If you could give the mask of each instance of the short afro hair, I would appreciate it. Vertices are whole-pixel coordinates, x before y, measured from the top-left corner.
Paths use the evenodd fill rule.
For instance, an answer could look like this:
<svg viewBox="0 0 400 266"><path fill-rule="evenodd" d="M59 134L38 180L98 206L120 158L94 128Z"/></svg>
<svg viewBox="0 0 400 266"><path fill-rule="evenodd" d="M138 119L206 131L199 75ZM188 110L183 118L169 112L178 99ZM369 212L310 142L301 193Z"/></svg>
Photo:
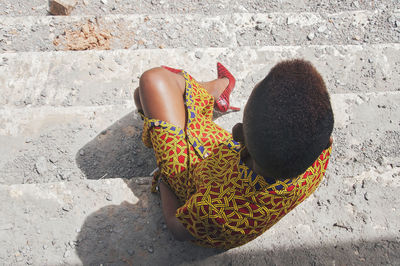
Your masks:
<svg viewBox="0 0 400 266"><path fill-rule="evenodd" d="M321 76L310 62L298 59L281 62L274 66L269 73L254 89L245 108L243 120L245 144L250 154L257 164L268 172L274 179L294 178L303 173L318 157L322 151L328 147L330 137L333 129L334 119L328 92Z"/></svg>

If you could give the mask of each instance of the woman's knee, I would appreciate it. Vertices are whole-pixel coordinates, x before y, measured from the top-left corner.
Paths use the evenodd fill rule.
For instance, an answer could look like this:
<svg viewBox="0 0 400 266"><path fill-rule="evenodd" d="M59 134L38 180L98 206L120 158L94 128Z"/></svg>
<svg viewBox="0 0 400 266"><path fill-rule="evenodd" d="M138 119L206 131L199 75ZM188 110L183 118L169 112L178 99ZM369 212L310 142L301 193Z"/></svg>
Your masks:
<svg viewBox="0 0 400 266"><path fill-rule="evenodd" d="M167 76L166 70L160 67L158 67L146 71L141 75L139 83L140 84L139 89L141 95L151 93L151 94L159 92L164 88L163 84L166 82Z"/></svg>

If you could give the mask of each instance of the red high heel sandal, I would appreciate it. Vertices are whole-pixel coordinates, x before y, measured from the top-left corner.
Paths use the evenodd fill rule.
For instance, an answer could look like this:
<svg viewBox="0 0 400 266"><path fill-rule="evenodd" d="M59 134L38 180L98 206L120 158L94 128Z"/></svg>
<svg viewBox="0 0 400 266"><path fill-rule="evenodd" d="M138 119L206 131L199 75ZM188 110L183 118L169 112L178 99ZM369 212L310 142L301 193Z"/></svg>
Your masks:
<svg viewBox="0 0 400 266"><path fill-rule="evenodd" d="M214 105L215 109L216 109L221 112L225 112L228 110L240 111L240 108L231 106L229 101L230 95L233 90L236 81L232 74L220 63L218 61L217 66L218 78L228 78L229 82L228 86L225 89L220 96L215 102Z"/></svg>
<svg viewBox="0 0 400 266"><path fill-rule="evenodd" d="M170 71L171 72L178 74L182 72L182 69L178 69L172 68L164 65L160 66L165 69Z"/></svg>

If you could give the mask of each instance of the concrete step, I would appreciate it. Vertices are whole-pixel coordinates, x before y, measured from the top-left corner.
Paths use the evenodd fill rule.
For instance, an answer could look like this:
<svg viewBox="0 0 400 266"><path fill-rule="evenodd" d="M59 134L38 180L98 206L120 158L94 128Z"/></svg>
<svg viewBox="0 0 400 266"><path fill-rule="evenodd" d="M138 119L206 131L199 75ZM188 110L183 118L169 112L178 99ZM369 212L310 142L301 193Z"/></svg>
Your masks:
<svg viewBox="0 0 400 266"><path fill-rule="evenodd" d="M97 29L106 31L112 34L111 38L101 46L103 49L174 48L230 47L245 46L333 44L391 43L400 41L400 10L370 10L349 11L334 13L298 12L254 13L230 13L222 15L180 14L128 15L83 16L11 17L5 16L0 18L0 50L16 52L25 51L49 51L70 49L75 50L84 50L88 46L81 43L77 44L73 41L67 40L64 34L67 30L79 31L84 25L93 24Z"/></svg>
<svg viewBox="0 0 400 266"><path fill-rule="evenodd" d="M76 181L82 179L96 179L110 177L131 178L137 176L149 175L156 166L152 149L145 148L141 141L142 122L134 110L132 101L122 105L116 105L93 107L76 106L72 107L52 107L4 108L0 110L0 184L41 183L61 181ZM337 94L331 94L335 116L334 149L330 171L343 177L349 177L357 175L372 168L398 165L400 158L399 146L400 142L400 91L384 92ZM242 119L242 111L234 113L229 113L216 119L216 123L230 131L233 126Z"/></svg>
<svg viewBox="0 0 400 266"><path fill-rule="evenodd" d="M330 171L317 191L313 195L260 237L244 246L224 252L197 247L189 243L181 243L173 240L165 225L158 196L149 193L150 178L137 178L133 180L115 179L89 180L73 182L63 182L43 184L0 185L0 206L2 213L0 220L0 243L4 248L0 250L0 263L6 265L164 265L167 260L169 265L245 265L249 260L255 265L285 264L298 265L361 264L366 261L374 265L396 265L400 258L400 240L398 210L400 202L397 192L400 187L399 178L393 179L392 175L400 171L398 166L391 169L379 168L375 170L366 171L350 178L345 178Z"/></svg>
<svg viewBox="0 0 400 266"><path fill-rule="evenodd" d="M0 55L0 105L4 107L73 106L123 105L126 101L131 101L134 88L138 86L139 77L144 70L164 64L184 69L200 80L210 80L216 77L216 62L221 60L237 77L237 84L232 97L233 104L243 106L254 85L266 75L272 66L283 59L296 58L305 58L313 63L322 74L331 93L395 91L400 89L398 72L400 72L400 44L364 45L323 45L303 47L299 46L274 46L258 47L183 49L156 49L68 52L46 52L8 53Z"/></svg>
<svg viewBox="0 0 400 266"><path fill-rule="evenodd" d="M39 183L61 181L74 181L82 179L97 179L109 176L129 178L140 176L149 175L156 167L154 156L152 150L146 148L141 141L141 135L142 123L137 114L133 113L133 101L123 105L119 105L95 107L47 107L16 109L4 109L0 111L1 130L0 135L1 152L0 159L0 183L12 184L19 183Z"/></svg>
<svg viewBox="0 0 400 266"><path fill-rule="evenodd" d="M213 14L228 14L236 12L279 12L283 10L296 12L303 11L325 12L326 11L333 12L366 9L370 10L377 9L391 9L398 8L400 4L395 0L382 0L378 2L345 0L343 1L336 0L308 1L281 1L277 0L269 1L246 0L244 1L236 0L230 1L224 0L184 1L170 1L158 0L128 1L108 0L104 1L90 0L79 1L72 13L74 15L120 14L128 14L143 13L156 14L163 13L168 14L175 13L188 14L186 13ZM3 0L0 11L0 15L21 16L43 16L47 15L48 6L48 2L44 0L36 0L16 2L11 0Z"/></svg>

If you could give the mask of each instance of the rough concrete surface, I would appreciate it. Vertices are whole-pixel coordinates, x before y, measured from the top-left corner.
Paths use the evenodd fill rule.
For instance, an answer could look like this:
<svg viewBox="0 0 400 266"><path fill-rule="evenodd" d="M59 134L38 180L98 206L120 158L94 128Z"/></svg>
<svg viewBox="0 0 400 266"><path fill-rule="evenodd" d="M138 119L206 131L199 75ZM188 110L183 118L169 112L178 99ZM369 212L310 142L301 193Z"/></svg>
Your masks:
<svg viewBox="0 0 400 266"><path fill-rule="evenodd" d="M0 265L383 265L400 265L400 199L397 193L400 187L400 4L398 0L372 1L255 1L180 1L148 0L144 1L80 0L69 16L55 17L48 14L48 0L16 1L4 0L0 5ZM131 95L143 70L164 64L185 69L200 81L216 77L216 62L220 61L230 69L238 81L231 99L233 105L243 107L253 87L278 61L291 58L304 58L311 61L324 77L331 96L335 117L333 153L326 177L317 191L312 196L259 238L241 247L226 251L202 248L173 240L164 223L158 195L149 193L150 180L149 173L156 167L153 152L140 142L142 122L136 112ZM82 46L82 51L68 51L68 32L85 33L88 24L110 34L108 50L94 50L97 46ZM215 113L215 121L228 130L241 119L243 112Z"/></svg>

